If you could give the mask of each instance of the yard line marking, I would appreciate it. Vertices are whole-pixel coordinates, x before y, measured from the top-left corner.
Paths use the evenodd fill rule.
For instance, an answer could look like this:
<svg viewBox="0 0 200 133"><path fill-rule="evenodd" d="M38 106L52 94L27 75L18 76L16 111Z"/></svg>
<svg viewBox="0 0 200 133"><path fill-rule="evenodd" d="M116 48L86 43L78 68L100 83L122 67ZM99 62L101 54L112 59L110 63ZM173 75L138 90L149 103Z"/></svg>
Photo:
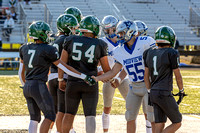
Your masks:
<svg viewBox="0 0 200 133"><path fill-rule="evenodd" d="M183 85L185 86L193 88L200 88L200 86L190 85Z"/></svg>
<svg viewBox="0 0 200 133"><path fill-rule="evenodd" d="M200 86L200 84L188 82L184 82L184 84L195 85L196 85Z"/></svg>
<svg viewBox="0 0 200 133"><path fill-rule="evenodd" d="M187 115L194 118L200 119L200 116L196 115Z"/></svg>
<svg viewBox="0 0 200 133"><path fill-rule="evenodd" d="M191 105L181 103L181 105L188 106L189 106Z"/></svg>
<svg viewBox="0 0 200 133"><path fill-rule="evenodd" d="M126 101L122 98L116 97L115 96L112 98L117 99L122 101ZM99 92L100 95L103 95L103 93Z"/></svg>
<svg viewBox="0 0 200 133"><path fill-rule="evenodd" d="M18 77L18 75L0 75L0 77Z"/></svg>
<svg viewBox="0 0 200 133"><path fill-rule="evenodd" d="M200 76L182 76L182 78L200 78Z"/></svg>

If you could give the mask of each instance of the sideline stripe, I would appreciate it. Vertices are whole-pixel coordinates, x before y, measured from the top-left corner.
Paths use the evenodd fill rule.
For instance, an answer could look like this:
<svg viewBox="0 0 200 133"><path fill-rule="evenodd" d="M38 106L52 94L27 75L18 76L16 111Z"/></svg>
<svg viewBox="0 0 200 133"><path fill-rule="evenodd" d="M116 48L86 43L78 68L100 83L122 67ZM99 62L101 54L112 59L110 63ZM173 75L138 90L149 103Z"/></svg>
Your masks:
<svg viewBox="0 0 200 133"><path fill-rule="evenodd" d="M200 116L196 115L189 115L187 116L195 118L200 119Z"/></svg>
<svg viewBox="0 0 200 133"><path fill-rule="evenodd" d="M0 75L0 77L18 77L18 75Z"/></svg>
<svg viewBox="0 0 200 133"><path fill-rule="evenodd" d="M200 76L182 76L182 78L200 78ZM175 78L174 75L173 78Z"/></svg>
<svg viewBox="0 0 200 133"><path fill-rule="evenodd" d="M118 100L125 101L123 98L116 97L114 96L113 98ZM103 93L99 92L100 95L103 95Z"/></svg>

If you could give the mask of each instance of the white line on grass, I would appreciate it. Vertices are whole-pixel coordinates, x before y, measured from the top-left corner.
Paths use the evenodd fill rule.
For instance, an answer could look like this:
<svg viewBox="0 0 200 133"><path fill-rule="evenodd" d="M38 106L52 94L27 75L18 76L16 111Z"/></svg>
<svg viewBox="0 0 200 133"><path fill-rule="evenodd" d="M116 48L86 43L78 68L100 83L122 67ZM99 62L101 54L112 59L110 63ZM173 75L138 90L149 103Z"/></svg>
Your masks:
<svg viewBox="0 0 200 133"><path fill-rule="evenodd" d="M0 77L18 77L18 75L0 75Z"/></svg>
<svg viewBox="0 0 200 133"><path fill-rule="evenodd" d="M200 76L182 76L182 78L200 78Z"/></svg>
<svg viewBox="0 0 200 133"><path fill-rule="evenodd" d="M188 85L183 85L191 88L200 88L200 86Z"/></svg>
<svg viewBox="0 0 200 133"><path fill-rule="evenodd" d="M200 86L200 84L188 82L184 82L184 84L192 85L196 85Z"/></svg>
<svg viewBox="0 0 200 133"><path fill-rule="evenodd" d="M189 115L187 116L195 118L200 119L200 116L198 115Z"/></svg>

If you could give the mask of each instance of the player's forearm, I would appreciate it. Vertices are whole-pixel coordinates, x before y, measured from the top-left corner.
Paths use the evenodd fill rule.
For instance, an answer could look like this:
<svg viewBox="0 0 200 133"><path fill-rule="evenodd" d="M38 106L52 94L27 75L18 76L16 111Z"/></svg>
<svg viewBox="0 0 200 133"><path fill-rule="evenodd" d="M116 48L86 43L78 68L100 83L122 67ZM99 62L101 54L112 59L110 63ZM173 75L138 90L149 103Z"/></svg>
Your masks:
<svg viewBox="0 0 200 133"><path fill-rule="evenodd" d="M107 81L111 79L117 75L120 71L122 67L122 65L118 63L115 63L115 64L111 70L102 75L96 77L96 81Z"/></svg>
<svg viewBox="0 0 200 133"><path fill-rule="evenodd" d="M178 90L182 90L183 88L183 83L181 74L179 68L175 69L173 71L175 75L176 80L178 88L180 89Z"/></svg>
<svg viewBox="0 0 200 133"><path fill-rule="evenodd" d="M111 79L117 75L115 74L111 71L113 70L109 71L101 75L96 77L96 81L107 81Z"/></svg>
<svg viewBox="0 0 200 133"><path fill-rule="evenodd" d="M127 74L124 69L120 72L120 73L118 77L122 80L121 81L127 76Z"/></svg>
<svg viewBox="0 0 200 133"><path fill-rule="evenodd" d="M145 68L144 80L145 82L146 87L149 91L151 88L151 84L149 78L149 70L146 66Z"/></svg>
<svg viewBox="0 0 200 133"><path fill-rule="evenodd" d="M63 79L64 71L62 69L58 68L58 77L59 79Z"/></svg>
<svg viewBox="0 0 200 133"><path fill-rule="evenodd" d="M66 73L71 76L82 79L85 79L86 77L86 75L79 72L77 70L70 66L66 64L60 60L55 61L54 63L57 67L61 69Z"/></svg>
<svg viewBox="0 0 200 133"><path fill-rule="evenodd" d="M101 58L100 61L101 66L103 71L106 72L110 71L111 69L109 65L107 56L105 56Z"/></svg>

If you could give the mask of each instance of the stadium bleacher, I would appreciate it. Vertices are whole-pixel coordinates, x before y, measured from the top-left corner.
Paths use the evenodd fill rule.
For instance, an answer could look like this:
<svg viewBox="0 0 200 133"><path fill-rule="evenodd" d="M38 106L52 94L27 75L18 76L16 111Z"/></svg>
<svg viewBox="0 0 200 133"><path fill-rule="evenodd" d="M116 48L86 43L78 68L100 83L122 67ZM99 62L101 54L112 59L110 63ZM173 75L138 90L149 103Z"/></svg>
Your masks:
<svg viewBox="0 0 200 133"><path fill-rule="evenodd" d="M23 24L22 26L23 23L19 20L16 22L15 23L15 28L14 28L10 37L10 41L7 41L7 39L3 37L1 37L4 44L5 43L11 43L9 44L16 43L20 44L24 43L24 40L22 28ZM2 5L2 7L7 8L9 7L8 2L10 1L8 0L3 0ZM19 4L16 9L18 16L19 19L20 13ZM0 31L2 31L2 28L0 28Z"/></svg>
<svg viewBox="0 0 200 133"><path fill-rule="evenodd" d="M195 35L197 34L193 34L192 29L189 25L189 11L190 1L188 0L175 1L173 0L155 0L155 3L143 2L139 2L132 0L125 0L127 1L119 0L113 0L113 3L117 5L117 6L122 12L124 16L128 19L134 20L138 20L138 19L143 21L147 24L149 28L148 33L149 35L153 36L154 33L156 28L162 25L168 25L172 27L175 31L177 35L180 45L200 45L200 38Z"/></svg>
<svg viewBox="0 0 200 133"><path fill-rule="evenodd" d="M44 20L50 23L54 32L56 33L56 20L58 16L62 14L67 7L72 6L78 7L82 12L84 16L89 15L93 15L97 16L101 20L106 15L112 14L117 17L121 20L123 19L140 20L144 21L149 27L148 34L152 37L156 29L156 28L162 25L168 25L172 27L175 31L177 35L180 45L200 45L200 38L193 31L194 27L190 27L189 23L190 19L190 12L189 8L192 7L196 8L200 6L199 0L176 0L178 1L170 0L110 0L69 0L65 1L61 0L31 0L32 4L27 7L23 4L21 4L22 10L24 11L26 18L27 24L26 28L32 21L40 20ZM21 44L25 42L25 33L27 33L27 29L23 29L26 24L22 22L26 19L20 19L21 23L16 23L15 29L14 29L9 42L3 39L3 46L10 48L18 48L16 44ZM8 0L3 0L3 7L8 7ZM17 12L19 16L21 16L21 12L18 4L18 8ZM23 31L26 30L26 32ZM7 45L10 44L10 46Z"/></svg>

